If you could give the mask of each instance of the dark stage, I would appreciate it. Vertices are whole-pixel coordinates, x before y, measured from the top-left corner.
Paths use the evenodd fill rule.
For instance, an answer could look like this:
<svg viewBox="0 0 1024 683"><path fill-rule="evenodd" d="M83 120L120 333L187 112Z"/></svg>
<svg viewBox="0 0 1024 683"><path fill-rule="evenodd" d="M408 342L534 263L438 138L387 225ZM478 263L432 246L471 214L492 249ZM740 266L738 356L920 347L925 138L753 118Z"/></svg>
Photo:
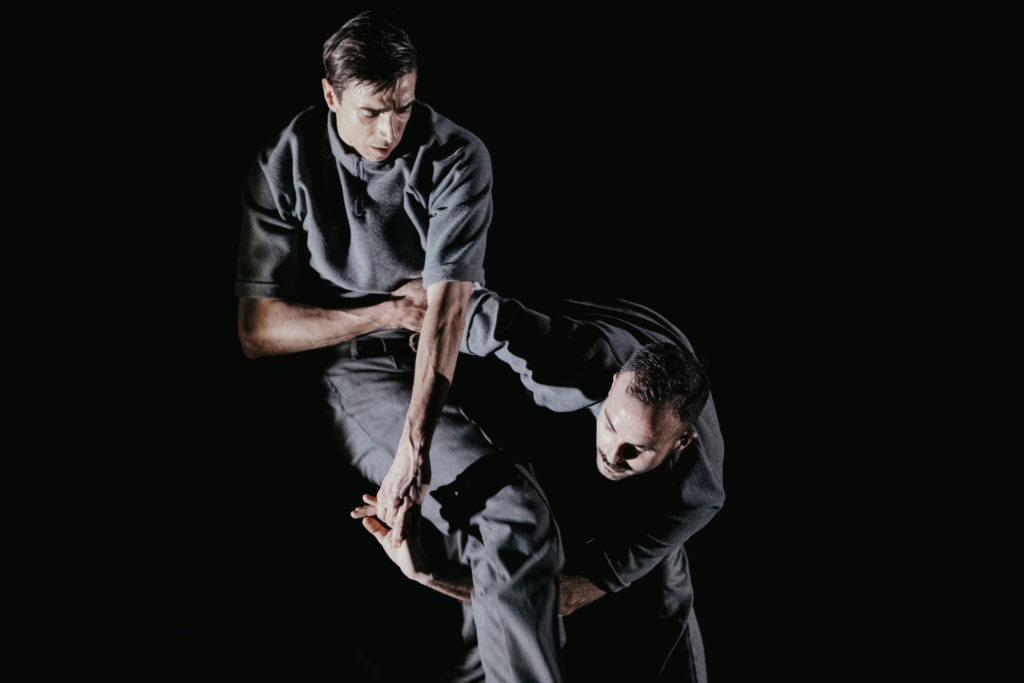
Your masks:
<svg viewBox="0 0 1024 683"><path fill-rule="evenodd" d="M327 438L308 360L301 357L248 361L235 338L233 275L241 184L254 154L303 107L321 104L319 52L322 41L361 6L336 3L333 10L286 14L252 10L232 20L177 14L97 46L94 142L113 141L117 163L92 180L91 202L118 208L91 218L99 237L77 237L92 257L85 277L68 286L81 303L64 313L82 333L78 342L59 344L77 378L47 442L54 504L45 506L38 633L47 663L145 682L173 670L184 680L243 680L271 673L280 681L373 680L373 670L410 682L412 663L444 653L443 614L452 604L405 581L347 513L358 501L359 489L346 479ZM622 297L648 304L676 322L707 362L726 447L724 509L687 544L712 682L739 681L750 664L767 660L779 585L768 588L765 526L782 529L795 501L764 505L783 448L768 390L784 374L770 368L779 338L809 347L815 338L790 339L791 305L814 268L788 255L798 227L810 222L793 198L819 186L814 170L780 166L810 151L782 143L794 124L782 111L792 81L782 74L791 56L755 32L752 20L683 14L677 19L591 10L585 17L481 4L468 11L415 9L396 14L421 51L418 97L485 140L493 158L495 214L488 240L487 285L509 296ZM401 627L395 609L413 621Z"/></svg>

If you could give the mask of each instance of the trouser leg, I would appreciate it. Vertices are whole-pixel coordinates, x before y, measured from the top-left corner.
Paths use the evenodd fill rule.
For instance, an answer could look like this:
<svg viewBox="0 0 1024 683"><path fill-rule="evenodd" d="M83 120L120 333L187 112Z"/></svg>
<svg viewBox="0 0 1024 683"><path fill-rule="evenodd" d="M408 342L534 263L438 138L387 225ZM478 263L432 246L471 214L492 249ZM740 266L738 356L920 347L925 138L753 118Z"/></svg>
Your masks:
<svg viewBox="0 0 1024 683"><path fill-rule="evenodd" d="M689 574L688 559L684 547L680 546L660 563L647 578L658 605L658 616L672 642L666 650L661 668L661 680L684 681L695 683L707 683L707 671L702 637L693 604L693 589Z"/></svg>
<svg viewBox="0 0 1024 683"><path fill-rule="evenodd" d="M483 683L486 679L479 651L473 614L472 605L463 603L461 631L462 649L458 661L450 669L445 672L444 680L448 683Z"/></svg>
<svg viewBox="0 0 1024 683"><path fill-rule="evenodd" d="M481 657L488 681L530 682L561 681L556 633L557 579L561 566L561 547L547 501L529 470L495 447L455 404L447 403L433 437L431 452L431 486L422 508L423 517L443 533L459 535L460 559L471 567L473 582L472 608ZM391 465L402 429L411 391L413 363L389 358L339 360L324 377L330 404L333 410L335 432L348 459L369 481L379 485Z"/></svg>
<svg viewBox="0 0 1024 683"><path fill-rule="evenodd" d="M566 677L570 680L600 679L618 683L655 683L661 681L684 683L707 683L707 675L700 631L692 607L692 592L686 568L685 554L681 548L666 558L647 575L621 591L604 596L567 617ZM622 652L629 656L602 658L600 654Z"/></svg>
<svg viewBox="0 0 1024 683"><path fill-rule="evenodd" d="M707 683L708 678L702 638L695 612L691 610L677 642L661 673L661 680L670 681L678 681L690 683Z"/></svg>

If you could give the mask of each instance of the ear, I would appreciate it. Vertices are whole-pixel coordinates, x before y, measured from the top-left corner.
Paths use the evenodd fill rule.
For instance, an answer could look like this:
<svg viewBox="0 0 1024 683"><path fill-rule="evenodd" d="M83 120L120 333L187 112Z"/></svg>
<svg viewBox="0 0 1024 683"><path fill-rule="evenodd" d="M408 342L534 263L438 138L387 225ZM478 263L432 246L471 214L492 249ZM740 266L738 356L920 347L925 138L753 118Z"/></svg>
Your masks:
<svg viewBox="0 0 1024 683"><path fill-rule="evenodd" d="M324 97L328 107L332 111L337 112L340 105L340 97L336 96L334 89L326 78L322 78L322 85Z"/></svg>
<svg viewBox="0 0 1024 683"><path fill-rule="evenodd" d="M619 376L619 372L615 372L612 377L609 386L608 395L610 396L612 388L614 387L617 380Z"/></svg>
<svg viewBox="0 0 1024 683"><path fill-rule="evenodd" d="M678 452L684 449L697 437L695 429L692 426L687 428L683 435L678 438L675 444L675 448Z"/></svg>

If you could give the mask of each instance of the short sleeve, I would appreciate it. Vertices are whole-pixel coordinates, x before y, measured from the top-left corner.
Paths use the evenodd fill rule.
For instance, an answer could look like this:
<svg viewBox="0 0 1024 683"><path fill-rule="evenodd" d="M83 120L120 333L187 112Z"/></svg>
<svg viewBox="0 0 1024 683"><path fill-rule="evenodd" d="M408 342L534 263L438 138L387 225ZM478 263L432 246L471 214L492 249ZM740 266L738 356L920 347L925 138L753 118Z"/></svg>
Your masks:
<svg viewBox="0 0 1024 683"><path fill-rule="evenodd" d="M239 296L290 298L296 296L300 281L309 269L309 254L305 233L298 215L300 208L299 195L288 173L278 170L283 163L279 156L265 153L253 166L246 180L242 195L242 219L236 269L235 294Z"/></svg>
<svg viewBox="0 0 1024 683"><path fill-rule="evenodd" d="M492 217L492 177L490 156L485 146L477 139L472 139L447 161L444 172L431 195L429 205L429 226L423 275L424 287L442 281L464 281L484 284L484 261L487 233Z"/></svg>
<svg viewBox="0 0 1024 683"><path fill-rule="evenodd" d="M718 508L707 506L666 512L658 516L646 518L644 526L618 536L595 538L584 547L583 557L578 570L606 592L617 592L626 588L649 572L668 555L679 547L714 516Z"/></svg>

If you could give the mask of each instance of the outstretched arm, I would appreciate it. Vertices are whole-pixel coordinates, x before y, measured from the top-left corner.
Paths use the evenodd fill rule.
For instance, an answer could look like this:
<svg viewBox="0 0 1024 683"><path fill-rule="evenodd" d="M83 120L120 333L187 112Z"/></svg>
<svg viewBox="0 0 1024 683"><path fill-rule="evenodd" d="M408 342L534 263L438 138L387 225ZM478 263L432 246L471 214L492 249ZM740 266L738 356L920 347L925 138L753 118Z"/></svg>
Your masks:
<svg viewBox="0 0 1024 683"><path fill-rule="evenodd" d="M390 537L392 531L375 517L377 500L372 496L366 495L362 498L366 504L352 511L351 517L362 520L364 528L377 539L388 556L399 568L406 577L447 596L466 602L471 600L473 584L469 568L464 565L450 562L441 567L428 563L422 551L418 538L413 535L407 536L395 545ZM560 575L560 582L558 615L565 616L603 596L606 592L585 577L572 575Z"/></svg>

